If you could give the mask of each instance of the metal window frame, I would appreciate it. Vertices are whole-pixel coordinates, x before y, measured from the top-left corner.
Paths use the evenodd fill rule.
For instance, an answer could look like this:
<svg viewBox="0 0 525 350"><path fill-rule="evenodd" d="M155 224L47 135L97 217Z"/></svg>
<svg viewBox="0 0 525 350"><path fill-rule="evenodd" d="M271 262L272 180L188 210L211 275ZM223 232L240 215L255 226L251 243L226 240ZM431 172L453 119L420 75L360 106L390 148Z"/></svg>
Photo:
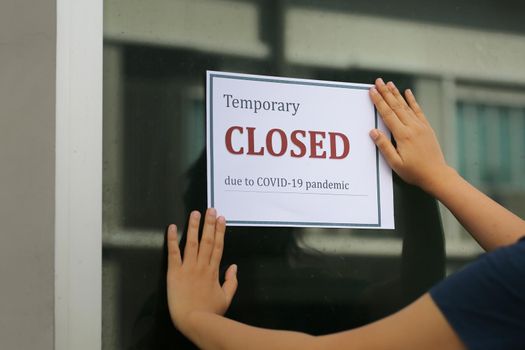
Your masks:
<svg viewBox="0 0 525 350"><path fill-rule="evenodd" d="M56 95L56 170L55 189L56 193L55 212L55 349L101 349L101 296L102 168L102 52L103 0L57 0Z"/></svg>

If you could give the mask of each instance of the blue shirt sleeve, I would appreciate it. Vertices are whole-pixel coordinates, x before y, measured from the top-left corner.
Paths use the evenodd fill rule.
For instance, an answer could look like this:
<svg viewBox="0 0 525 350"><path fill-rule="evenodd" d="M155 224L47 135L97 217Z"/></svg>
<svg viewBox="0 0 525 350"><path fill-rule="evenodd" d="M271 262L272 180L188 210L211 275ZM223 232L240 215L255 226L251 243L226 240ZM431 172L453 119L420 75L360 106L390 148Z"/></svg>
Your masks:
<svg viewBox="0 0 525 350"><path fill-rule="evenodd" d="M430 290L430 294L436 304L468 349L525 349L525 237L515 244L495 250L482 256L477 260L443 281Z"/></svg>

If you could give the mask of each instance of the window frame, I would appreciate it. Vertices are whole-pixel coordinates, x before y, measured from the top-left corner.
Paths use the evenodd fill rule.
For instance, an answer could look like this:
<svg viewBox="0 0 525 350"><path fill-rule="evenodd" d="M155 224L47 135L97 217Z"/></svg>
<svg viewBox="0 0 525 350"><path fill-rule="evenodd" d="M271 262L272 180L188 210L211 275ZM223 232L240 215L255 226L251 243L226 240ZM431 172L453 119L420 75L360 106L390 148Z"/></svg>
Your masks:
<svg viewBox="0 0 525 350"><path fill-rule="evenodd" d="M102 246L101 242L102 222L102 63L103 1L81 0L56 0L57 17L56 36L56 97L55 218L55 349L101 349L101 266Z"/></svg>

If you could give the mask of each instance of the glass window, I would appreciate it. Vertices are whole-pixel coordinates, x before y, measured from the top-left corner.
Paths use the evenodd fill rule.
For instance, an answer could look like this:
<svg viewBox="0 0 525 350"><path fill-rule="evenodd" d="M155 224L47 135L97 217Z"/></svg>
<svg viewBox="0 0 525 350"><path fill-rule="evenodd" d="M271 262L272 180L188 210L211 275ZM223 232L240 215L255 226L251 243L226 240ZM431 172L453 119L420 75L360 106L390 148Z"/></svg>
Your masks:
<svg viewBox="0 0 525 350"><path fill-rule="evenodd" d="M460 173L471 182L495 196L523 192L524 184L522 180L525 176L525 166L522 161L525 150L525 108L491 105L460 101L457 106L457 117L459 168Z"/></svg>
<svg viewBox="0 0 525 350"><path fill-rule="evenodd" d="M404 1L280 0L104 0L103 297L103 349L129 349L194 348L171 325L167 309L164 278L166 268L164 236L168 223L176 223L183 234L189 211L206 209L205 108L205 70L212 70L367 83L380 76L402 88L412 88L436 130L448 161L470 180L497 199L520 213L525 212L522 179L525 169L524 110L525 72L523 68L525 26L521 18L525 5L516 1L501 4L486 0L458 7L452 0L421 6L417 1ZM229 227L223 264L238 263L240 285L228 316L256 326L291 329L320 334L356 327L394 312L424 293L429 287L479 254L481 249L464 233L451 214L424 193L394 177L396 230L379 230Z"/></svg>

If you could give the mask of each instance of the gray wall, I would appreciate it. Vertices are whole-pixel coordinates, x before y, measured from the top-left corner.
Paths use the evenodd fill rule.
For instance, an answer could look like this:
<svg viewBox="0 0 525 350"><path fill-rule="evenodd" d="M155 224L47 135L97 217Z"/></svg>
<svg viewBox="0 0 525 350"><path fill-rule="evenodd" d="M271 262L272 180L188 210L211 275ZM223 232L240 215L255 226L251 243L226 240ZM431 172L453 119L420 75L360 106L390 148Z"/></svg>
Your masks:
<svg viewBox="0 0 525 350"><path fill-rule="evenodd" d="M54 321L54 240L55 116L55 92L56 0L1 0L0 5L0 348L5 350L16 349L53 349Z"/></svg>

